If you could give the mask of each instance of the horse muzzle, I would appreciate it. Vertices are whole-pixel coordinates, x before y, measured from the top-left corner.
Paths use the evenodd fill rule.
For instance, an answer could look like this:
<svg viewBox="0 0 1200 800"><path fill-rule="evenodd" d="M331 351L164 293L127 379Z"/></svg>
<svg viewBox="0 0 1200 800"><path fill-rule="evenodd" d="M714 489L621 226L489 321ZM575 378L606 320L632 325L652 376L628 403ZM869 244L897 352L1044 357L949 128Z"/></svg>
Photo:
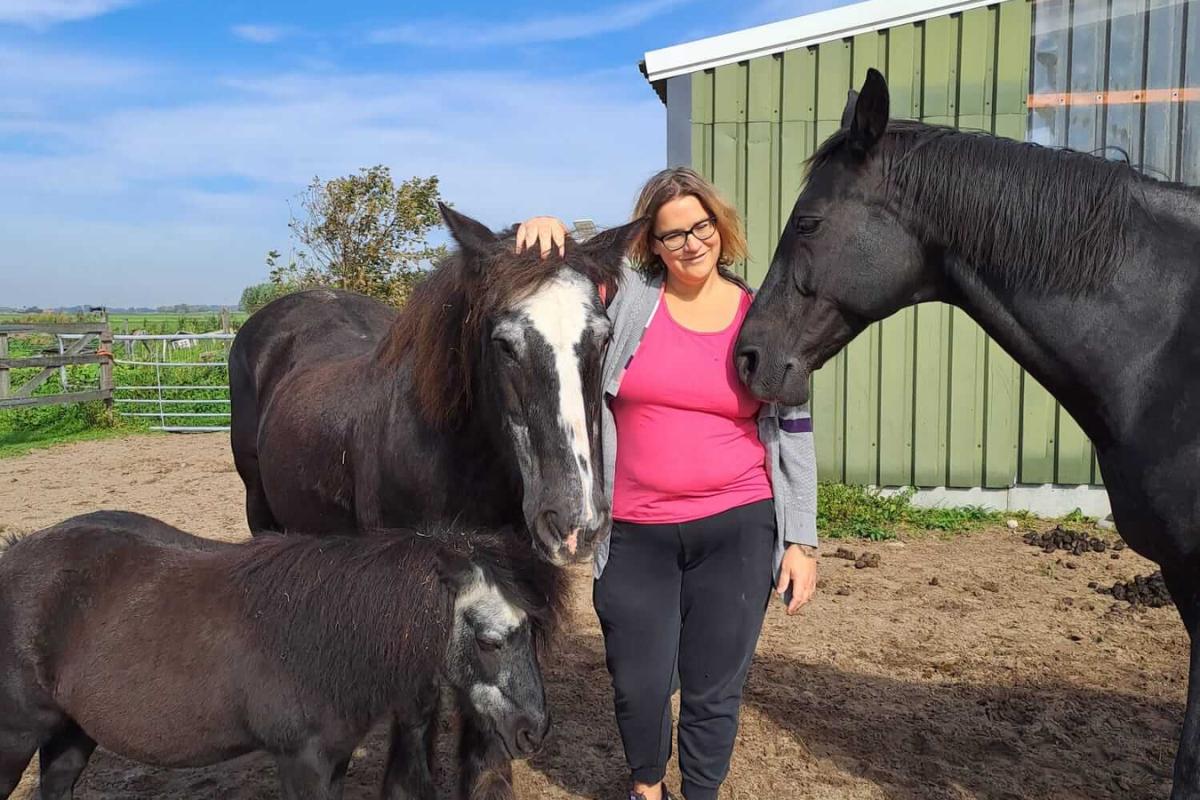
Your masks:
<svg viewBox="0 0 1200 800"><path fill-rule="evenodd" d="M564 523L565 515L553 510L547 510L538 514L532 526L534 547L542 558L558 566L585 561L591 557L595 544L607 536L611 526L611 514L606 510L594 516L590 525Z"/></svg>
<svg viewBox="0 0 1200 800"><path fill-rule="evenodd" d="M736 348L735 365L741 381L759 399L770 402L777 401L792 405L800 405L808 400L809 387L808 382L809 372L797 357L773 358L754 345L746 344Z"/></svg>

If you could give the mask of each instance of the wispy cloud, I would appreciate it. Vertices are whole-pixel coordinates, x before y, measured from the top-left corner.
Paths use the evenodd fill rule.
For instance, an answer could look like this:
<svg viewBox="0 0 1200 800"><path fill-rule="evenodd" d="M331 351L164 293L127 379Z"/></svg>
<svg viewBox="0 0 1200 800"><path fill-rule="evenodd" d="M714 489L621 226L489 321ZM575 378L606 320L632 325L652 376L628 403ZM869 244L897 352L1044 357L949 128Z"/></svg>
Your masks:
<svg viewBox="0 0 1200 800"><path fill-rule="evenodd" d="M294 33L294 29L288 26L256 24L240 24L232 27L232 34L240 39L257 44L270 44L278 42Z"/></svg>
<svg viewBox="0 0 1200 800"><path fill-rule="evenodd" d="M131 82L148 73L148 67L130 60L104 56L96 56L46 48L34 48L0 43L0 93L19 93L27 97L35 96L50 89L116 87Z"/></svg>
<svg viewBox="0 0 1200 800"><path fill-rule="evenodd" d="M134 4L140 0L0 0L0 24L14 24L36 28L44 28L58 23L82 20L100 16Z"/></svg>
<svg viewBox="0 0 1200 800"><path fill-rule="evenodd" d="M662 164L664 151L660 104L642 84L605 71L563 78L520 72L479 71L434 73L260 73L197 83L203 98L148 105L106 89L89 109L38 94L30 100L48 105L46 114L10 120L0 128L0 184L15 188L0 195L0 283L11 303L59 304L81 301L127 304L236 300L243 286L263 279L265 250L287 247L287 204L313 176L335 177L375 163L389 164L397 177L438 174L444 197L496 228L539 212L572 219L587 216L607 225L627 218L638 185ZM121 282L84 281L82 275L109 275L120 272ZM39 148L5 144L9 142L37 139Z"/></svg>
<svg viewBox="0 0 1200 800"><path fill-rule="evenodd" d="M686 4L692 0L644 0L592 12L534 17L514 22L488 24L472 20L451 19L433 20L378 29L369 35L369 41L379 44L400 44L431 47L478 48L568 41L577 40L634 28L670 10Z"/></svg>

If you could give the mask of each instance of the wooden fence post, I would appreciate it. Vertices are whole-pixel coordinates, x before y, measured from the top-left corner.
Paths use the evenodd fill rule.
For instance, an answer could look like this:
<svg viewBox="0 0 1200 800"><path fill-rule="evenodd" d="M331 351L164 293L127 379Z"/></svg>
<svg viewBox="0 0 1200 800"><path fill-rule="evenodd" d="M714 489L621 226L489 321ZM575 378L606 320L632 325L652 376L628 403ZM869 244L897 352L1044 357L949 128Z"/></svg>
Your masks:
<svg viewBox="0 0 1200 800"><path fill-rule="evenodd" d="M0 399L8 398L10 392L10 378L8 366L0 366ZM0 333L0 358L6 358L8 355L8 333Z"/></svg>
<svg viewBox="0 0 1200 800"><path fill-rule="evenodd" d="M104 401L107 410L110 416L113 408L113 336L110 328L106 323L100 333L98 350L104 356L100 363L100 390L106 393Z"/></svg>

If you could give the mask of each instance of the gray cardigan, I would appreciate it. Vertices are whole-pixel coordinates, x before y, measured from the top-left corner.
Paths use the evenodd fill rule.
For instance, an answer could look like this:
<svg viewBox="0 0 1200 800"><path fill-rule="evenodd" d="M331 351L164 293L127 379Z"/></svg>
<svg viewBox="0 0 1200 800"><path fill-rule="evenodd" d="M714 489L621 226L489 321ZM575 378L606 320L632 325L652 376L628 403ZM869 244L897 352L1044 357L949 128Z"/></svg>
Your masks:
<svg viewBox="0 0 1200 800"><path fill-rule="evenodd" d="M792 407L767 403L763 405L758 421L758 432L766 451L767 469L774 495L777 526L773 579L777 577L787 543L817 546L816 514L817 502L817 481L811 417L807 406ZM603 366L604 402L601 407L604 474L610 501L614 482L617 442L615 420L609 404L619 391L622 378L660 301L663 282L661 275L650 277L628 266L624 269L620 287L607 310L613 325L613 335ZM595 550L595 577L600 577L609 556L609 541L607 537Z"/></svg>

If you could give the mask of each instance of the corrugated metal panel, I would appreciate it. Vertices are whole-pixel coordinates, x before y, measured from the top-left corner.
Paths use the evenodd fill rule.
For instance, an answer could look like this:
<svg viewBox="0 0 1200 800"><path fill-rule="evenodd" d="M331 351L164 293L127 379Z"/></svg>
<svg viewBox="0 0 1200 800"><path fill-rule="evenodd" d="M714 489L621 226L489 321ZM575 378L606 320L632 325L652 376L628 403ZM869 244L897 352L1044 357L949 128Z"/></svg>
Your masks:
<svg viewBox="0 0 1200 800"><path fill-rule="evenodd" d="M762 279L780 229L802 184L802 161L838 126L848 89L860 85L869 66L877 67L889 78L893 114L1083 150L1110 147L1113 158L1124 152L1150 172L1200 183L1200 103L1170 92L1200 85L1200 0L1026 0L998 4L693 74L693 161L746 215L751 258L738 268L754 284ZM868 484L1002 488L1017 483L1097 483L1100 479L1092 446L1069 415L962 312L939 304L905 310L869 329L814 376L813 404L821 478Z"/></svg>

